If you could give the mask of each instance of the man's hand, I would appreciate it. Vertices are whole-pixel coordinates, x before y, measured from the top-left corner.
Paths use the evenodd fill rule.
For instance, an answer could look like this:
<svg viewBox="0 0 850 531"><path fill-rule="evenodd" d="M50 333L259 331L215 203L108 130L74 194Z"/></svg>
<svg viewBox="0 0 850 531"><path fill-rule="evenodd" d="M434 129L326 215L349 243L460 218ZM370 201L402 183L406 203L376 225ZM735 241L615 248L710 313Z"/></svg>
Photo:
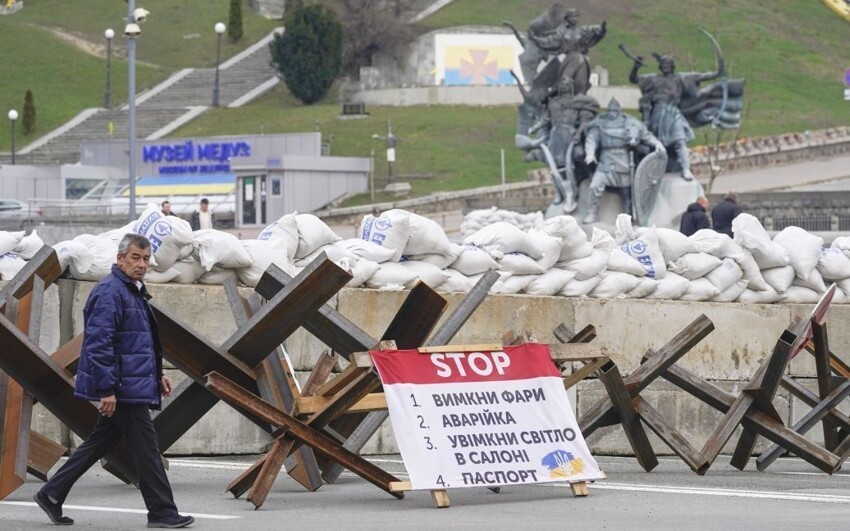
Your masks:
<svg viewBox="0 0 850 531"><path fill-rule="evenodd" d="M660 143L655 144L655 151L660 153L665 152L666 152L666 149L664 145L659 142Z"/></svg>
<svg viewBox="0 0 850 531"><path fill-rule="evenodd" d="M597 162L596 158L594 154L589 152L586 156L585 159L585 164L587 165L591 165L596 163Z"/></svg>
<svg viewBox="0 0 850 531"><path fill-rule="evenodd" d="M117 402L115 395L114 394L107 397L101 398L99 407L98 408L100 414L106 417L110 417L114 414Z"/></svg>
<svg viewBox="0 0 850 531"><path fill-rule="evenodd" d="M171 395L173 390L171 380L167 376L163 375L161 379L161 386L162 396L167 397Z"/></svg>

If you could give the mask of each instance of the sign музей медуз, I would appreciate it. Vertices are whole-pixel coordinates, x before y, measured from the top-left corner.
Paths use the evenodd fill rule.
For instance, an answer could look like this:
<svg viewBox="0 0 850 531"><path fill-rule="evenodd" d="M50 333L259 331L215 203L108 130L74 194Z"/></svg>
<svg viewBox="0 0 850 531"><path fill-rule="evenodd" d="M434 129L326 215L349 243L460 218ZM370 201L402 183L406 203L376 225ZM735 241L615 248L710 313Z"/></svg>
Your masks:
<svg viewBox="0 0 850 531"><path fill-rule="evenodd" d="M198 143L191 140L179 143L142 146L142 158L144 163L155 164L168 163L157 167L159 175L186 174L199 174L229 172L231 159L249 157L251 153L251 145L245 141L233 142L214 142Z"/></svg>

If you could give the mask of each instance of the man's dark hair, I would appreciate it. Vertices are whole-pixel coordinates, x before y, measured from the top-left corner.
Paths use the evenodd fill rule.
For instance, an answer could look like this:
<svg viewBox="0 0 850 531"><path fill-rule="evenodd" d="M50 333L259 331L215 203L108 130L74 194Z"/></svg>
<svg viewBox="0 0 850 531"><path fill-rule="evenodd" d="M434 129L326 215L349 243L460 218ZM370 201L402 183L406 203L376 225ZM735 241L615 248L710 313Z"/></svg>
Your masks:
<svg viewBox="0 0 850 531"><path fill-rule="evenodd" d="M200 201L200 203L204 205L208 205L209 204L209 200L206 198L202 198Z"/></svg>
<svg viewBox="0 0 850 531"><path fill-rule="evenodd" d="M142 250L148 249L151 245L149 240L145 236L134 233L127 233L120 242L118 248L118 255L125 255L129 250L130 246L134 246Z"/></svg>
<svg viewBox="0 0 850 531"><path fill-rule="evenodd" d="M170 201L166 200L161 203L161 207L165 207L166 204L170 205Z"/></svg>

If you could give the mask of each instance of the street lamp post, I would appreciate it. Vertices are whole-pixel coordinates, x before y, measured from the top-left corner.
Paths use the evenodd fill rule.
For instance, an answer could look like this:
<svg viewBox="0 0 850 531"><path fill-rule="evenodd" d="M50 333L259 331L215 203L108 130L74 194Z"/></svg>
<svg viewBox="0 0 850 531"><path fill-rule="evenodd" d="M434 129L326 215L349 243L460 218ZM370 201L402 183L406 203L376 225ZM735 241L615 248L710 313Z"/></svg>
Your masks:
<svg viewBox="0 0 850 531"><path fill-rule="evenodd" d="M16 121L18 117L18 113L14 108L8 112L8 117L11 122L11 164L15 166L15 127Z"/></svg>
<svg viewBox="0 0 850 531"><path fill-rule="evenodd" d="M215 24L214 29L217 35L217 47L216 60L214 84L213 93L212 106L217 107L219 106L219 95L220 91L219 84L220 76L219 72L220 68L220 61L221 41L223 33L226 31L226 27L224 23L219 22Z"/></svg>
<svg viewBox="0 0 850 531"><path fill-rule="evenodd" d="M136 131L136 39L141 33L138 23L143 22L149 14L147 10L135 7L135 0L127 0L128 8L127 24L124 33L127 38L128 74L128 167L129 201L129 218L133 221L136 217L136 164L137 160Z"/></svg>
<svg viewBox="0 0 850 531"><path fill-rule="evenodd" d="M104 99L104 108L108 109L111 108L111 64L112 44L112 40L114 37L115 32L111 28L104 31L104 35L107 41L106 64L106 85Z"/></svg>

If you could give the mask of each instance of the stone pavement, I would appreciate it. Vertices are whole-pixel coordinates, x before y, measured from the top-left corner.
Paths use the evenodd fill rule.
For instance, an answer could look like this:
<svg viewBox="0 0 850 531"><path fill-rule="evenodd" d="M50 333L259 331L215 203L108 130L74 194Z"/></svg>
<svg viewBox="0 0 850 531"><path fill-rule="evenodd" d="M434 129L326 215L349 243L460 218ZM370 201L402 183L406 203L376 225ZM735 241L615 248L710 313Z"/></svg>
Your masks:
<svg viewBox="0 0 850 531"><path fill-rule="evenodd" d="M215 459L171 459L169 474L179 509L197 517L192 529L274 529L304 527L326 530L343 526L348 530L388 528L397 529L553 529L557 528L620 529L795 529L800 528L845 529L850 505L850 471L841 471L831 476L819 472L797 459L781 459L765 474L751 468L742 473L728 465L728 457L721 457L706 477L695 476L678 458L663 458L653 473L644 473L633 458L599 457L599 462L609 479L590 485L588 498L573 498L566 483L543 486L506 487L497 495L484 488L450 489L451 509L434 509L428 491L409 492L403 500L396 500L357 477L346 472L336 484L323 486L316 493L308 493L287 476L281 475L263 508L255 511L249 502L234 499L224 491L226 484L249 465L251 457L232 457ZM65 514L76 520L76 526L94 530L142 528L145 524L145 511L140 493L134 487L117 484L116 479L96 466L83 477L67 499ZM0 528L7 530L53 528L30 498L42 484L29 477L28 483L0 503ZM369 458L401 478L406 478L399 455Z"/></svg>

